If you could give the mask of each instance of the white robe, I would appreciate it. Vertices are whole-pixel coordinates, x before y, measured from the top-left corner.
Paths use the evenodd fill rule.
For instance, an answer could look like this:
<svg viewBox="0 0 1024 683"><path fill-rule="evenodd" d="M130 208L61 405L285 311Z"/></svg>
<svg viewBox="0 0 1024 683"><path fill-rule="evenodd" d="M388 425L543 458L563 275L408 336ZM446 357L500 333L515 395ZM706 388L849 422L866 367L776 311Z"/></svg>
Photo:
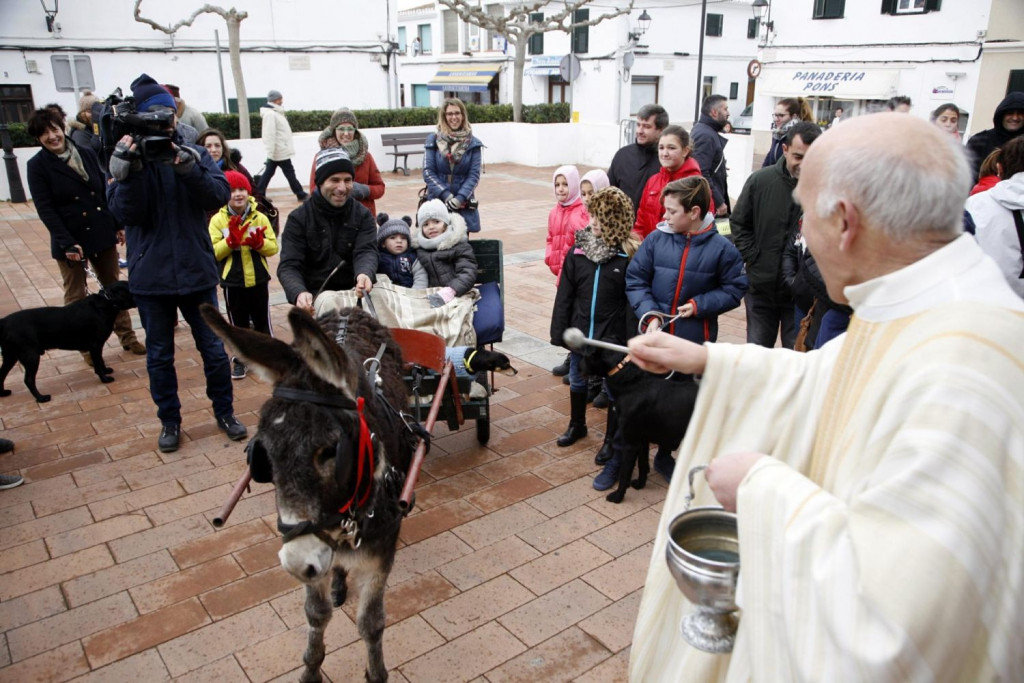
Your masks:
<svg viewBox="0 0 1024 683"><path fill-rule="evenodd" d="M630 668L631 681L965 681L1024 681L1024 340L1024 305L970 236L964 236L909 267L846 290L855 312L848 333L818 351L805 354L751 346L711 345L696 409L677 459L677 471L665 502L633 639ZM733 655L710 655L691 648L680 636L680 619L692 609L677 588L665 562L666 526L683 508L688 468L740 449L769 453L753 467L737 491L741 566L739 585L740 624ZM694 505L717 504L702 479Z"/></svg>

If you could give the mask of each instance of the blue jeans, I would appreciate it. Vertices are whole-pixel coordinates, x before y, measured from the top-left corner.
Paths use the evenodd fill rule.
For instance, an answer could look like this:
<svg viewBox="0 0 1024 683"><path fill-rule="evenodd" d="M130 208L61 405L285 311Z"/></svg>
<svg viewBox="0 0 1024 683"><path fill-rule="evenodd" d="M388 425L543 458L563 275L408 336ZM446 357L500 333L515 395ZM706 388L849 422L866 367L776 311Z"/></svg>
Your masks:
<svg viewBox="0 0 1024 683"><path fill-rule="evenodd" d="M570 353L570 366L569 373L570 391L575 392L585 392L588 388L587 378L582 373L580 369L581 355L574 351Z"/></svg>
<svg viewBox="0 0 1024 683"><path fill-rule="evenodd" d="M174 333L178 309L182 313L191 330L197 348L202 356L207 386L207 395L212 402L215 416L219 418L227 417L233 414L233 393L230 375L230 364L222 343L199 314L199 305L205 302L217 306L216 287L185 295L168 295L164 296L134 295L143 327L146 332L147 364L152 398L157 407L157 414L162 424L181 424L181 418L177 376L174 364Z"/></svg>

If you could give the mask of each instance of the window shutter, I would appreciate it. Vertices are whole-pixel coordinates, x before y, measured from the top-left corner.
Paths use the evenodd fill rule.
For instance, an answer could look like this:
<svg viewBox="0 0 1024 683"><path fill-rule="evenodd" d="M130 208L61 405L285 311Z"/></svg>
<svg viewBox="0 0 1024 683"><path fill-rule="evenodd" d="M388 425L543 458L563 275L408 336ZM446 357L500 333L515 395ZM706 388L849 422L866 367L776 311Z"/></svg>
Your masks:
<svg viewBox="0 0 1024 683"><path fill-rule="evenodd" d="M749 39L756 39L758 35L759 31L759 24L760 20L757 18L753 18L748 20L747 37Z"/></svg>
<svg viewBox="0 0 1024 683"><path fill-rule="evenodd" d="M1024 92L1024 70L1011 70L1009 74L1006 93L1007 95L1012 92Z"/></svg>
<svg viewBox="0 0 1024 683"><path fill-rule="evenodd" d="M882 14L895 14L897 4L897 0L882 0L881 11Z"/></svg>
<svg viewBox="0 0 1024 683"><path fill-rule="evenodd" d="M528 45L528 52L532 55L539 55L543 54L544 48L544 33L536 33L529 38ZM530 18L531 22L542 22L544 17L543 13L531 13Z"/></svg>
<svg viewBox="0 0 1024 683"><path fill-rule="evenodd" d="M573 29L572 40L572 49L575 54L584 54L589 52L589 26L581 26ZM589 21L589 9L581 9L573 11L573 22Z"/></svg>
<svg viewBox="0 0 1024 683"><path fill-rule="evenodd" d="M935 11L939 11L941 8L941 0L926 0L925 5L925 12Z"/></svg>
<svg viewBox="0 0 1024 683"><path fill-rule="evenodd" d="M705 28L705 35L717 37L722 36L723 30L723 15L719 14L708 14L707 16Z"/></svg>

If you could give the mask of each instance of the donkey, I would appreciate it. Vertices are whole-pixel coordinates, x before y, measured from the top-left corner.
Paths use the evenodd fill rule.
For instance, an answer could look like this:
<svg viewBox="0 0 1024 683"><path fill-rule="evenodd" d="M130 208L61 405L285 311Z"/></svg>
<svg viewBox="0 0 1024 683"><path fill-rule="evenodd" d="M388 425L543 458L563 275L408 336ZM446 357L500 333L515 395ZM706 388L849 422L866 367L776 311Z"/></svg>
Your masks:
<svg viewBox="0 0 1024 683"><path fill-rule="evenodd" d="M302 310L293 307L288 316L294 339L291 345L260 333L230 326L212 305L203 305L202 314L213 329L245 363L274 384L272 396L262 407L258 430L247 447L252 478L258 482L274 482L282 544L279 556L283 568L306 586L305 608L309 629L302 683L321 682L320 668L325 655L324 632L335 608L346 600L349 573L359 590L358 630L367 647L366 681L377 683L388 679L382 648L385 614L383 601L386 582L393 565L403 512L398 501L416 440L398 411L408 403L408 392L403 381L401 350L385 328L359 308L345 308L322 316L318 321Z"/></svg>

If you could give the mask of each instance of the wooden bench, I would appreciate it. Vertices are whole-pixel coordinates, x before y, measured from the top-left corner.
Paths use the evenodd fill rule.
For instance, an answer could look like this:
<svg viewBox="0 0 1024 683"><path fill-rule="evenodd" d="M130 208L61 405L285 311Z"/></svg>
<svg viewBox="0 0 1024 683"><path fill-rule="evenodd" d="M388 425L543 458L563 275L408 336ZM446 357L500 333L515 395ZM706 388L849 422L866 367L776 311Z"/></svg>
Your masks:
<svg viewBox="0 0 1024 683"><path fill-rule="evenodd" d="M425 150L424 145L431 132L413 132L411 133L382 133L381 140L383 146L393 148L387 154L394 157L393 173L397 173L399 169L399 157L403 158L401 169L405 176L409 176L408 165L408 155L424 154Z"/></svg>

